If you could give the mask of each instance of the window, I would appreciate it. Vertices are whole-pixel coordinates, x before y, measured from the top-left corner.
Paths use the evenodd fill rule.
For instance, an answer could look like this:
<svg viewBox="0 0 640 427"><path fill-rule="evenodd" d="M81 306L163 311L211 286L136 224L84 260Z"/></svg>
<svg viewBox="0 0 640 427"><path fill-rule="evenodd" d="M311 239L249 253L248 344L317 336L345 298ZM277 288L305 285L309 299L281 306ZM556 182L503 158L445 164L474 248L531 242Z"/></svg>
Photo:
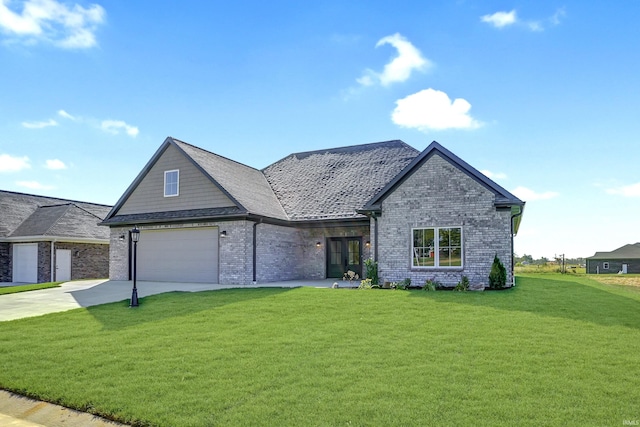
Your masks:
<svg viewBox="0 0 640 427"><path fill-rule="evenodd" d="M434 227L432 228L417 228L412 230L413 239L412 246L412 267L462 267L462 227Z"/></svg>
<svg viewBox="0 0 640 427"><path fill-rule="evenodd" d="M604 270L608 270L609 268L609 262L603 262L603 268Z"/></svg>
<svg viewBox="0 0 640 427"><path fill-rule="evenodd" d="M169 171L164 171L164 196L166 197L179 196L179 170L173 170Z"/></svg>

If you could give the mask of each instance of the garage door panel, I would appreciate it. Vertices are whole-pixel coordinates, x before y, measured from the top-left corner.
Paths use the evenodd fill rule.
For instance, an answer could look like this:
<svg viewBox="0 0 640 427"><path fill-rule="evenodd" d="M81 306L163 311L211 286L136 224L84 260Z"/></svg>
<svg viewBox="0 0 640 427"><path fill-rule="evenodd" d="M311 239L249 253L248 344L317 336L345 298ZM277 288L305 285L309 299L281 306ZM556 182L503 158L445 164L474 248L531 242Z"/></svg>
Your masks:
<svg viewBox="0 0 640 427"><path fill-rule="evenodd" d="M200 228L175 229L167 230L142 230L138 247L138 280L161 281L176 281L214 283L218 283L218 229L214 227Z"/></svg>
<svg viewBox="0 0 640 427"><path fill-rule="evenodd" d="M13 272L12 277L12 281L16 282L37 283L37 268L38 252L37 243L31 244L13 244L13 253L12 268Z"/></svg>

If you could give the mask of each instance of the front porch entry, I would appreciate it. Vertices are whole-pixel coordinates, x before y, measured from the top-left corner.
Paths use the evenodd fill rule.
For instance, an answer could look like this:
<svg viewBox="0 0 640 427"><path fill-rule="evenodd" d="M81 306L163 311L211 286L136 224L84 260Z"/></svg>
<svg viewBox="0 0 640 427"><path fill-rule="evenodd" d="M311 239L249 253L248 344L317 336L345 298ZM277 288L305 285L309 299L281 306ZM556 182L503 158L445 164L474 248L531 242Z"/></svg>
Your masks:
<svg viewBox="0 0 640 427"><path fill-rule="evenodd" d="M342 278L348 270L354 271L362 278L362 237L332 237L327 239L327 254L326 258L327 262L327 278Z"/></svg>

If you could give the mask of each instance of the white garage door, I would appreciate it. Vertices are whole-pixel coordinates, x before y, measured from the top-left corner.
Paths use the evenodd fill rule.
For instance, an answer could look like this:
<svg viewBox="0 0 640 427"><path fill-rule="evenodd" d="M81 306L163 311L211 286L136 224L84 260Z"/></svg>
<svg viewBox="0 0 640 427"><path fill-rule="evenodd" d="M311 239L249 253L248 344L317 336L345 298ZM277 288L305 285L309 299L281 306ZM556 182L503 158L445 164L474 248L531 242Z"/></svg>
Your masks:
<svg viewBox="0 0 640 427"><path fill-rule="evenodd" d="M205 227L200 228L171 229L167 230L142 230L138 244L137 255L137 279L149 281L164 281L218 283L218 227Z"/></svg>
<svg viewBox="0 0 640 427"><path fill-rule="evenodd" d="M13 244L13 262L12 266L13 272L12 279L14 282L37 283L37 258L38 256L37 244Z"/></svg>

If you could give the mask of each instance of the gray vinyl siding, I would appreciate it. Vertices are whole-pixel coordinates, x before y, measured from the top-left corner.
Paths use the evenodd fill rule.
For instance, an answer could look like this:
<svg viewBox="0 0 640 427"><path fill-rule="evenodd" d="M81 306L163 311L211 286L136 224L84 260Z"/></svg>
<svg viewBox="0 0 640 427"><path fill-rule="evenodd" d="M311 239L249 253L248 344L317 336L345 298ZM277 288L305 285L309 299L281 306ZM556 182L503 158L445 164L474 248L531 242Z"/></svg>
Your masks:
<svg viewBox="0 0 640 427"><path fill-rule="evenodd" d="M170 145L142 180L117 213L118 215L143 213L225 207L235 206L233 202L197 168L175 147ZM169 170L179 170L179 196L164 197L164 172Z"/></svg>

